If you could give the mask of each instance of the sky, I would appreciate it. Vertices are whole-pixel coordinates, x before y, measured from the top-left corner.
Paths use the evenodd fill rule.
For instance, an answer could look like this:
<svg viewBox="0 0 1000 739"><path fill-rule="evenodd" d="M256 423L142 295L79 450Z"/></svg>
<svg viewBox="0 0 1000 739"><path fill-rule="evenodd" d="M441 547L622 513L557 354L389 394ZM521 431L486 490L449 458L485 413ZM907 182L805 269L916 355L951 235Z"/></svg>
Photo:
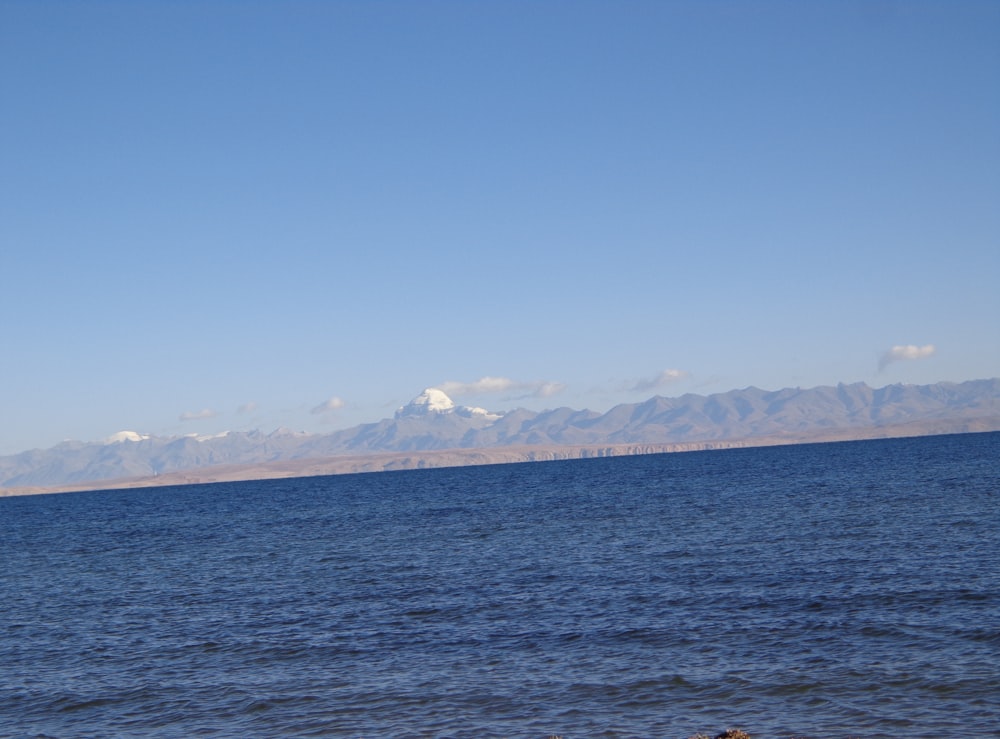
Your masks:
<svg viewBox="0 0 1000 739"><path fill-rule="evenodd" d="M440 387L461 404L493 409L571 407L599 410L652 397L863 382L876 386L1000 377L1000 2L828 2L465 0L75 2L0 0L0 455L71 440L99 440L125 429L166 436L278 427L324 433L387 417L427 387Z"/></svg>

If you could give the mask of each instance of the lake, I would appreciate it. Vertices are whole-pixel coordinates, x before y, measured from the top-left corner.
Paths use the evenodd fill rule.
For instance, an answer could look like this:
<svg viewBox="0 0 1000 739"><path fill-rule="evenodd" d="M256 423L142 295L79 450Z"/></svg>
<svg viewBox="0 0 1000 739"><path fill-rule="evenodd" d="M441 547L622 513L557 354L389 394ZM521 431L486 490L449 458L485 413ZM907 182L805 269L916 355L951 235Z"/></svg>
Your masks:
<svg viewBox="0 0 1000 739"><path fill-rule="evenodd" d="M0 737L565 737L634 737L678 739L738 726L757 738L1000 736L1000 433L975 434L34 496L0 499Z"/></svg>

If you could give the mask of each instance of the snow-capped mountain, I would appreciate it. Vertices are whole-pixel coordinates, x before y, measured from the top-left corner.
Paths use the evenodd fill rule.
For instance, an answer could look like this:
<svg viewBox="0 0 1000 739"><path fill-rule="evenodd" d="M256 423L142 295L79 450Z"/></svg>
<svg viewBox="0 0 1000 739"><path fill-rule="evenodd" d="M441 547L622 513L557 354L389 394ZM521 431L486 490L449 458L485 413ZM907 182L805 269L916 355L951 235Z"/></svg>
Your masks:
<svg viewBox="0 0 1000 739"><path fill-rule="evenodd" d="M503 413L492 413L482 408L465 406L456 406L450 397L442 391L436 388L427 388L422 393L405 405L397 409L394 418L399 419L411 417L426 417L432 414L444 414L453 413L467 418L478 417L488 418L495 420L501 417Z"/></svg>
<svg viewBox="0 0 1000 739"><path fill-rule="evenodd" d="M149 435L143 435L131 430L124 430L111 435L104 440L104 444L113 444L127 441L134 442L141 441L150 438Z"/></svg>
<svg viewBox="0 0 1000 739"><path fill-rule="evenodd" d="M415 416L425 417L433 413L438 414L452 412L455 408L455 403L443 392L434 388L427 388L422 393L405 405L400 407L395 414L396 419Z"/></svg>

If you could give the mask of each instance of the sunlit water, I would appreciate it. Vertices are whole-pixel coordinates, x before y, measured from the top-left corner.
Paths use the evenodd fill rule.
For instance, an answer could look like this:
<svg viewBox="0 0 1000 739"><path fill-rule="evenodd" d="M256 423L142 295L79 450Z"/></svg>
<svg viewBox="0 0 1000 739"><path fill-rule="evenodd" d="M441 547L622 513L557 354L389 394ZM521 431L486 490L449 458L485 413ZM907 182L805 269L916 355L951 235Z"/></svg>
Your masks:
<svg viewBox="0 0 1000 739"><path fill-rule="evenodd" d="M757 737L1000 736L1000 433L405 472L0 499L0 737L70 737L546 737L684 737L737 725Z"/></svg>

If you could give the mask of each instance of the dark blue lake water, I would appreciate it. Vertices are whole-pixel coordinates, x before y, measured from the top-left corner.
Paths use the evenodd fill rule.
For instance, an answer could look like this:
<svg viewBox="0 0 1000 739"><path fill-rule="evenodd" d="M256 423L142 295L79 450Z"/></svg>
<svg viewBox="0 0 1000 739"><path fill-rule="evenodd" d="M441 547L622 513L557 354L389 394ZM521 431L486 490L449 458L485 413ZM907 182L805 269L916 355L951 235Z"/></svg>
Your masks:
<svg viewBox="0 0 1000 739"><path fill-rule="evenodd" d="M684 737L738 726L758 737L895 737L1000 736L1000 433L982 434L41 496L0 499L0 737L546 737Z"/></svg>

